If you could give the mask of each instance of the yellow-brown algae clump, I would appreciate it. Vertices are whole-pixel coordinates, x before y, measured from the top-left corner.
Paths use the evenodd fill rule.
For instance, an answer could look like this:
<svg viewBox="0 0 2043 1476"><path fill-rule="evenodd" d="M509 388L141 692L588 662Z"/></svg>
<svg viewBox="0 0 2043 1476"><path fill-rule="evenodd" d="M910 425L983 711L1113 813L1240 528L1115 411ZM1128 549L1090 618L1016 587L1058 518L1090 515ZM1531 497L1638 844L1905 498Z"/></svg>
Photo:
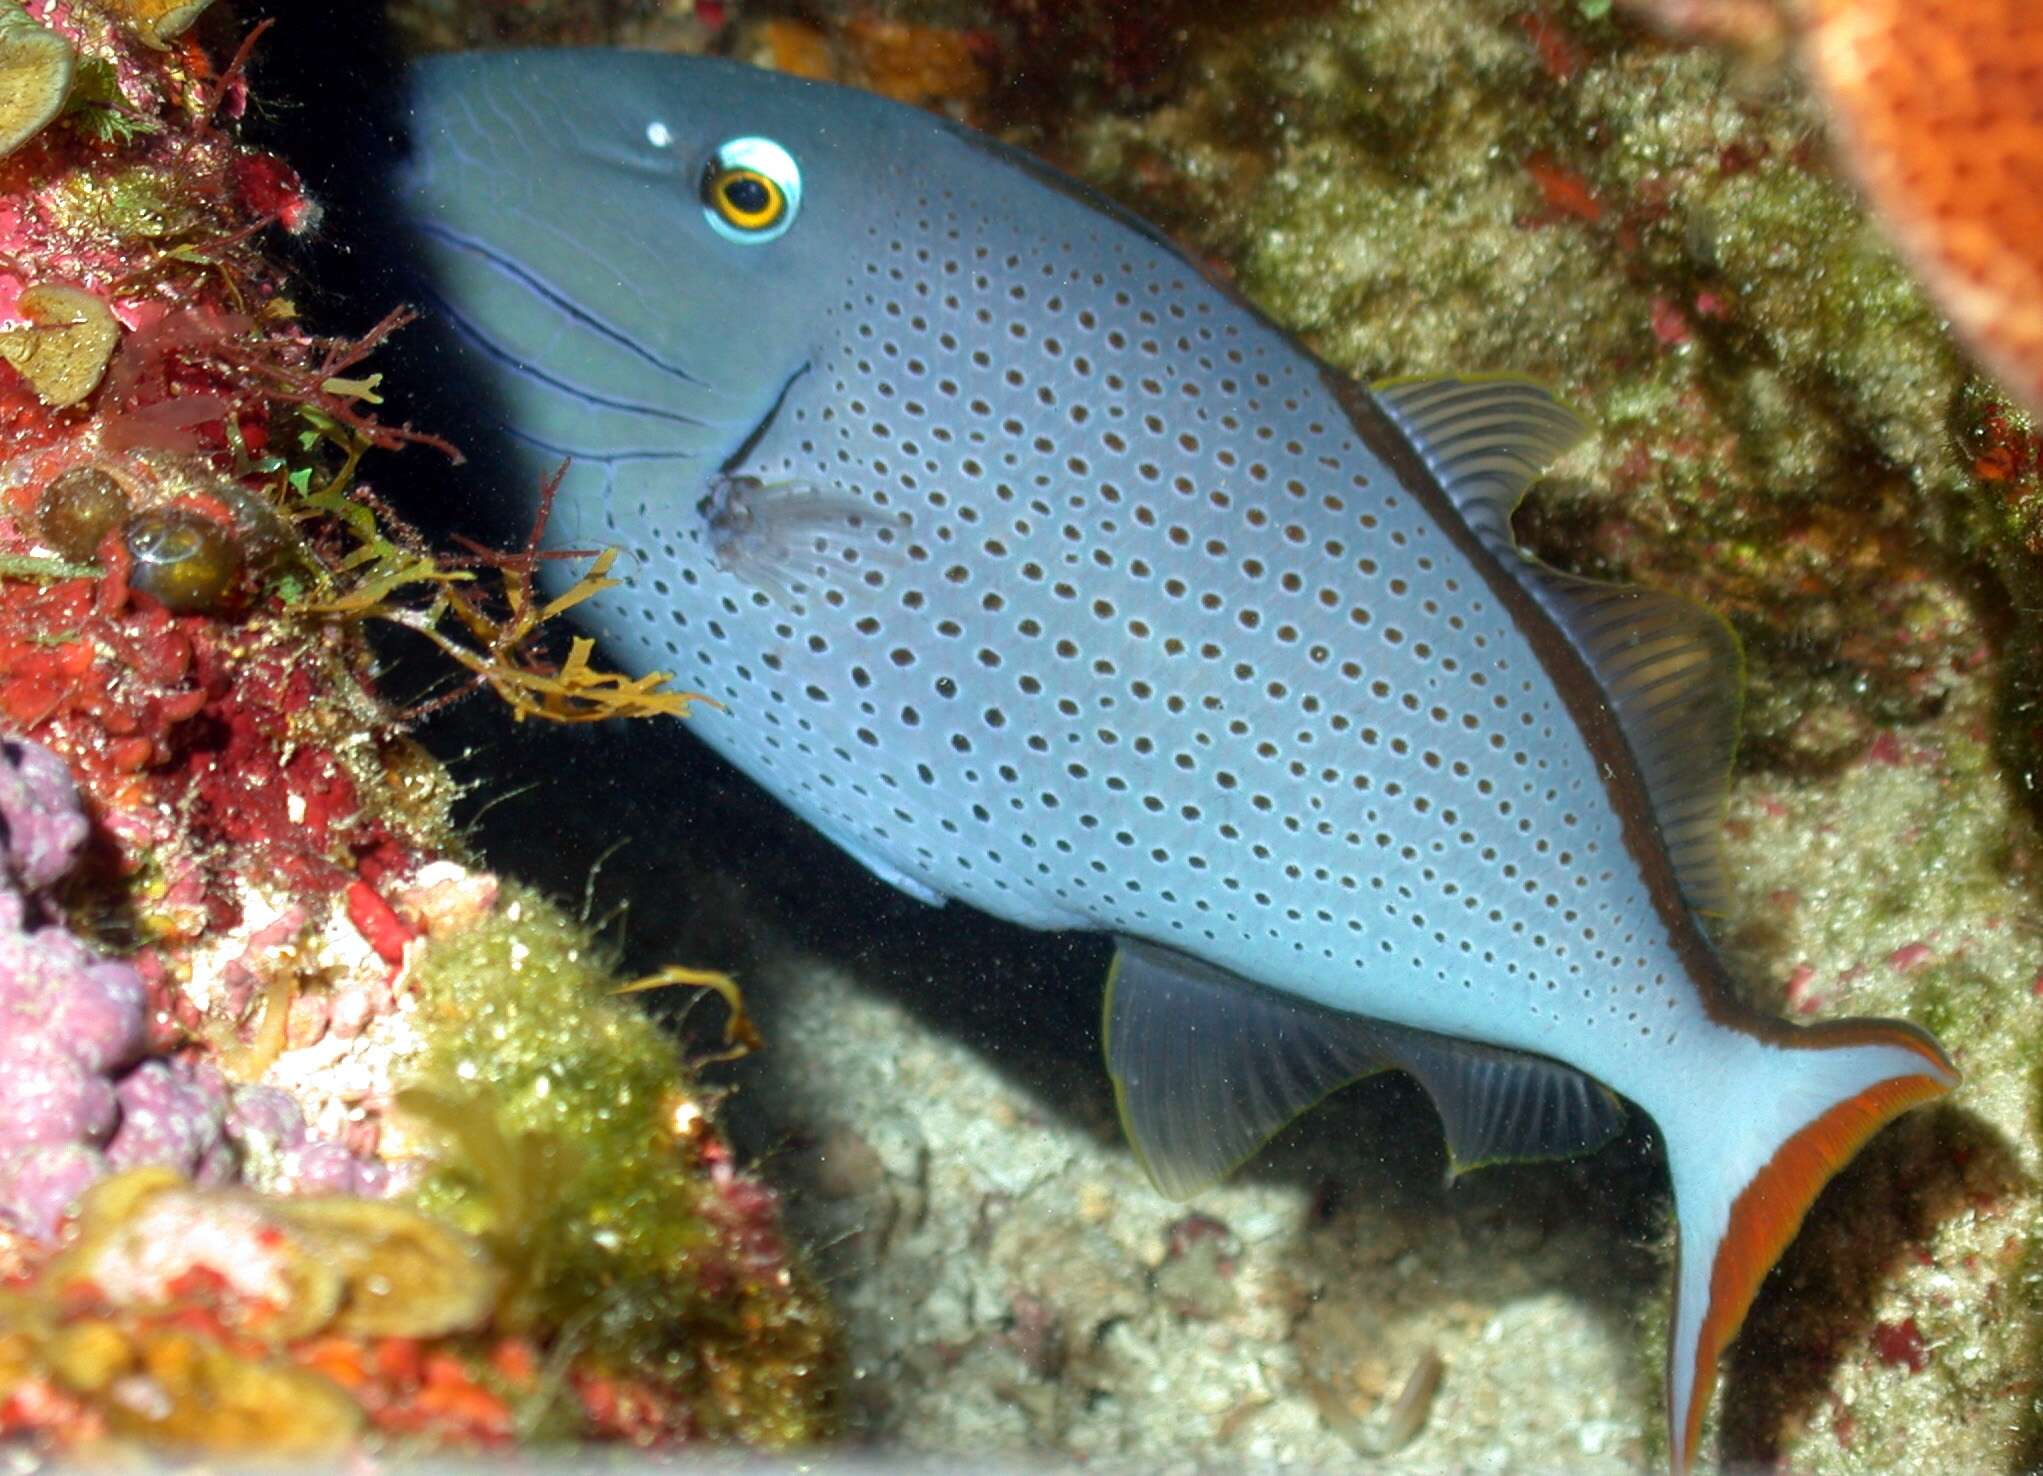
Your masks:
<svg viewBox="0 0 2043 1476"><path fill-rule="evenodd" d="M210 5L212 0L122 0L118 7L140 38L148 45L160 49L191 26Z"/></svg>
<svg viewBox="0 0 2043 1476"><path fill-rule="evenodd" d="M109 1436L156 1454L182 1449L232 1455L339 1456L355 1442L366 1422L362 1411L330 1380L244 1346L230 1347L190 1330L99 1316L62 1320L53 1308L18 1292L0 1293L0 1394L30 1428L64 1427L81 1446L103 1450Z"/></svg>
<svg viewBox="0 0 2043 1476"><path fill-rule="evenodd" d="M99 385L120 336L120 325L104 301L93 294L74 287L39 285L23 290L18 300L18 312L28 323L0 333L0 355L18 370L44 403L56 409L81 403Z"/></svg>
<svg viewBox="0 0 2043 1476"><path fill-rule="evenodd" d="M89 1449L109 1437L149 1451L202 1451L219 1455L338 1456L367 1436L374 1402L358 1403L320 1350L373 1345L411 1355L425 1341L484 1332L497 1305L501 1278L482 1245L419 1212L391 1203L346 1199L281 1200L244 1191L195 1189L171 1170L148 1167L106 1179L83 1196L71 1243L38 1271L23 1272L0 1291L0 1407L18 1412L15 1427L58 1435L66 1449Z"/></svg>
<svg viewBox="0 0 2043 1476"><path fill-rule="evenodd" d="M343 1198L288 1200L243 1191L194 1189L170 1169L132 1169L93 1187L81 1202L76 1238L49 1268L53 1285L88 1285L111 1306L129 1310L174 1307L194 1275L218 1278L246 1306L262 1313L243 1330L278 1345L325 1331L358 1336L432 1338L483 1327L495 1307L502 1278L481 1243L415 1210L387 1202Z"/></svg>
<svg viewBox="0 0 2043 1476"><path fill-rule="evenodd" d="M247 1356L179 1330L158 1329L139 1332L134 1343L139 1365L136 1373L108 1385L102 1405L110 1430L156 1449L194 1449L225 1455L280 1457L338 1456L350 1448L365 1423L363 1412L331 1381L281 1362Z"/></svg>
<svg viewBox="0 0 2043 1476"><path fill-rule="evenodd" d="M76 53L64 37L32 20L20 4L0 0L0 155L11 153L53 120L62 109L75 75Z"/></svg>
<svg viewBox="0 0 2043 1476"><path fill-rule="evenodd" d="M268 1202L266 1208L301 1252L319 1264L337 1290L329 1326L334 1332L361 1337L435 1338L483 1327L496 1307L504 1277L481 1243L409 1207L371 1199L332 1197Z"/></svg>

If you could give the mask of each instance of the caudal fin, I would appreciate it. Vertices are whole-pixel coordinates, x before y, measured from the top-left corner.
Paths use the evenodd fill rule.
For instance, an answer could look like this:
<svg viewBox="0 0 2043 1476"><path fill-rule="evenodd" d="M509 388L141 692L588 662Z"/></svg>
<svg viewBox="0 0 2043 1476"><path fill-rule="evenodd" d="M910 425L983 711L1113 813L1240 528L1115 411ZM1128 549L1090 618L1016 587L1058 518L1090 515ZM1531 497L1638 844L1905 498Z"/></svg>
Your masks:
<svg viewBox="0 0 2043 1476"><path fill-rule="evenodd" d="M1671 1468L1679 1476L1689 1471L1720 1356L1739 1329L1763 1279L1796 1234L1818 1192L1873 1134L1899 1114L1951 1091L1959 1075L1932 1038L1910 1025L1887 1021L1845 1021L1753 1038L1705 1099L1657 1112L1670 1160L1678 1226L1678 1255L1668 1375Z"/></svg>

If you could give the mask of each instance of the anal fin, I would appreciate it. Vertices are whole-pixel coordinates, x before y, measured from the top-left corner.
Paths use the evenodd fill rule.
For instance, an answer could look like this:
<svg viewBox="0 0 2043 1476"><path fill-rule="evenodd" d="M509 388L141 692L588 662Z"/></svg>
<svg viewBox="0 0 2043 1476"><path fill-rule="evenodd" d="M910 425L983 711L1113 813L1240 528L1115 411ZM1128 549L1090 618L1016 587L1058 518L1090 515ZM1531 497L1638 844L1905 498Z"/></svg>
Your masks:
<svg viewBox="0 0 2043 1476"><path fill-rule="evenodd" d="M1503 1159L1557 1157L1592 1150L1616 1134L1624 1117L1615 1097L1580 1073L1548 1059L1454 1039L1324 1007L1269 989L1191 957L1123 938L1110 974L1105 1007L1106 1052L1126 1133L1159 1191L1174 1198L1187 1198L1227 1175L1291 1120L1349 1081L1386 1069L1405 1069L1421 1082L1441 1113L1454 1173Z"/></svg>
<svg viewBox="0 0 2043 1476"><path fill-rule="evenodd" d="M1568 1157L1599 1148L1623 1130L1624 1110L1615 1095L1583 1073L1550 1058L1385 1025L1395 1037L1396 1065L1414 1076L1426 1090L1442 1118L1453 1176L1492 1163Z"/></svg>
<svg viewBox="0 0 2043 1476"><path fill-rule="evenodd" d="M1105 1050L1126 1134L1160 1193L1185 1199L1224 1177L1292 1119L1340 1085L1388 1067L1369 1023L1284 996L1192 958L1123 939L1108 978L1105 1006Z"/></svg>

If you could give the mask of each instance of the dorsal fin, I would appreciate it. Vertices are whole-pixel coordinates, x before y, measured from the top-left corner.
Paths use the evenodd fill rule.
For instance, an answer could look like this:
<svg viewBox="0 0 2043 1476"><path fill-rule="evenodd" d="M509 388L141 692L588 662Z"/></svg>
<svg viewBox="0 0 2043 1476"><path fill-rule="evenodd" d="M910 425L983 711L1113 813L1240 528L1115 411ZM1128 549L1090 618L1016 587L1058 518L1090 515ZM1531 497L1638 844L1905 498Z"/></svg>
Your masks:
<svg viewBox="0 0 2043 1476"><path fill-rule="evenodd" d="M1736 636L1723 619L1681 597L1566 575L1524 556L1520 574L1594 669L1640 768L1662 836L1689 905L1706 914L1724 909L1728 887L1721 850L1721 828L1739 723L1743 660Z"/></svg>
<svg viewBox="0 0 2043 1476"><path fill-rule="evenodd" d="M1510 532L1510 515L1535 478L1552 462L1582 439L1588 430L1583 421L1537 382L1516 375L1390 379L1371 386L1376 399L1406 436L1469 526L1494 546L1497 540L1516 551Z"/></svg>
<svg viewBox="0 0 2043 1476"><path fill-rule="evenodd" d="M1384 1069L1403 1069L1419 1080L1441 1114L1452 1174L1504 1160L1566 1156L1599 1147L1621 1128L1624 1113L1610 1093L1579 1072L1553 1060L1442 1036L1328 1008L1267 988L1187 955L1125 938L1119 944L1105 1000L1105 1046L1125 1131L1160 1192L1187 1198L1236 1168L1288 1122L1342 1084Z"/></svg>
<svg viewBox="0 0 2043 1476"><path fill-rule="evenodd" d="M1639 767L1682 889L1691 906L1705 913L1722 909L1726 893L1719 830L1738 727L1743 664L1736 636L1720 617L1678 596L1556 572L1518 548L1510 531L1510 514L1539 470L1582 436L1582 422L1538 384L1514 376L1396 380L1375 387L1375 397L1418 452L1469 526L1559 625L1596 675Z"/></svg>

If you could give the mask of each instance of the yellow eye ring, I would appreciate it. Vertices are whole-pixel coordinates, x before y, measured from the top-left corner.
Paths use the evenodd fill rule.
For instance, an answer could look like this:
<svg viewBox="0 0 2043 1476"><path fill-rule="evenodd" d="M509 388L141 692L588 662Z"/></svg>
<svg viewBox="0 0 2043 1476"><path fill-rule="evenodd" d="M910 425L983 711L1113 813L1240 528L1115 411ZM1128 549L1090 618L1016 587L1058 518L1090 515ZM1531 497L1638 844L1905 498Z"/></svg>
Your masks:
<svg viewBox="0 0 2043 1476"><path fill-rule="evenodd" d="M758 170L740 167L717 170L705 184L705 199L729 225L743 231L754 232L770 228L786 210L786 196L777 183Z"/></svg>
<svg viewBox="0 0 2043 1476"><path fill-rule="evenodd" d="M762 137L745 137L727 141L705 162L699 192L707 221L723 238L741 244L756 244L776 238L789 228L801 203L801 175L795 161L780 145Z"/></svg>

